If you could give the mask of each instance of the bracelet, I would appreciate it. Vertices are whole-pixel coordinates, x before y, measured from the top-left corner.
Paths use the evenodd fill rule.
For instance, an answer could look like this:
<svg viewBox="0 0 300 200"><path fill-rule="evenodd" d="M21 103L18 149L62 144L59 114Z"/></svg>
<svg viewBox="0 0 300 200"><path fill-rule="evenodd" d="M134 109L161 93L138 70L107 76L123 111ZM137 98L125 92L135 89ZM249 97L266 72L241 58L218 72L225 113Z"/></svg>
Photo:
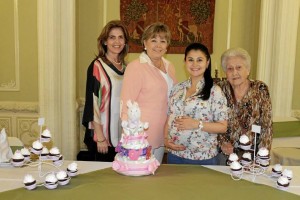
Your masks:
<svg viewBox="0 0 300 200"><path fill-rule="evenodd" d="M102 141L97 140L99 141L96 142L101 143L107 140L106 139L105 137Z"/></svg>
<svg viewBox="0 0 300 200"><path fill-rule="evenodd" d="M203 123L200 119L198 127L201 132L202 130L204 126L203 127Z"/></svg>

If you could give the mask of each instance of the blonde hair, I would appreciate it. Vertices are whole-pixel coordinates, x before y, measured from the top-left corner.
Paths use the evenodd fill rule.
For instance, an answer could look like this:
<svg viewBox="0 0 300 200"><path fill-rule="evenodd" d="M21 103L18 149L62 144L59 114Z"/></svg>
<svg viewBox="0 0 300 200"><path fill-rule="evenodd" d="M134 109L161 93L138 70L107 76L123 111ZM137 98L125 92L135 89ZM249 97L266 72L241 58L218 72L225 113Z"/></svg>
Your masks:
<svg viewBox="0 0 300 200"><path fill-rule="evenodd" d="M165 37L167 41L167 44L170 45L171 41L171 33L168 26L160 22L157 22L152 24L148 26L147 26L142 35L141 41L142 45L144 45L144 41L154 37L157 35L161 34L161 33L165 34Z"/></svg>

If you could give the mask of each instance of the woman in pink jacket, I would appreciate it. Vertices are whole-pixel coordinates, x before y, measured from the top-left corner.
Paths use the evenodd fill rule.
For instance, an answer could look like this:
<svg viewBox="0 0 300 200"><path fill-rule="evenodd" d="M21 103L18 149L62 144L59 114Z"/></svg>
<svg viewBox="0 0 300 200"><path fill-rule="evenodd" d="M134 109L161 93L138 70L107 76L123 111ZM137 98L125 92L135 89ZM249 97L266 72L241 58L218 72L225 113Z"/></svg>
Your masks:
<svg viewBox="0 0 300 200"><path fill-rule="evenodd" d="M135 101L138 103L141 110L141 121L145 122L149 122L149 127L146 131L148 135L148 140L154 151L154 155L158 161L162 162L164 151L163 129L167 116L168 97L170 90L175 83L177 83L175 76L175 70L173 65L163 57L166 52L171 40L171 34L169 28L164 24L159 22L150 25L145 30L142 36L142 43L144 47L144 51L140 54L139 58L128 64L125 72L121 94L121 116L122 120L127 120L127 108L126 104L128 100Z"/></svg>

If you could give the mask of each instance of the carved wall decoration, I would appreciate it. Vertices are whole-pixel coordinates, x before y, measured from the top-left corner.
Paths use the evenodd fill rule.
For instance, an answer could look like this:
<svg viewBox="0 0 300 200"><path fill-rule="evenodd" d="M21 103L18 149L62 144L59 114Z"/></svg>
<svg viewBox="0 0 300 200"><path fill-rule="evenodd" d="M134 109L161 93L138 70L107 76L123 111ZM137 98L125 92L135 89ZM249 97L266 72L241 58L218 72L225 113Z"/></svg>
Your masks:
<svg viewBox="0 0 300 200"><path fill-rule="evenodd" d="M0 117L0 129L1 131L4 127L5 129L5 130L8 136L12 136L12 132L11 128L12 120L10 117Z"/></svg>
<svg viewBox="0 0 300 200"><path fill-rule="evenodd" d="M37 113L38 113L39 108L38 106L38 102L18 102L12 101L10 102L0 102L0 111L11 112L16 112L14 113L20 112Z"/></svg>
<svg viewBox="0 0 300 200"><path fill-rule="evenodd" d="M18 138L20 138L24 145L28 147L32 145L33 142L39 138L40 129L37 122L38 119L36 118L28 118L18 117L17 120L17 124L18 130L17 128L18 134L17 132Z"/></svg>

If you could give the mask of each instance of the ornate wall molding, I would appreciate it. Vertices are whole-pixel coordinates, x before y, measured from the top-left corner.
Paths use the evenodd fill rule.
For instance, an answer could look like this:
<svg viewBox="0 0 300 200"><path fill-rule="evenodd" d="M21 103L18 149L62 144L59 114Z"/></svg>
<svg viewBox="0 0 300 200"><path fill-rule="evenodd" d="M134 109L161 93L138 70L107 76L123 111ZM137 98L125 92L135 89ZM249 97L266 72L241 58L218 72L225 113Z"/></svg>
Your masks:
<svg viewBox="0 0 300 200"><path fill-rule="evenodd" d="M14 75L15 80L11 80L7 82L0 82L0 91L19 91L20 89L19 70L19 21L18 0L14 0L14 35L15 53L15 62L14 66L15 70ZM10 67L9 65L8 67Z"/></svg>
<svg viewBox="0 0 300 200"><path fill-rule="evenodd" d="M9 102L4 101L0 102L0 112L13 112L15 113L20 112L37 113L38 113L39 109L39 107L38 102L17 102L13 101Z"/></svg>

